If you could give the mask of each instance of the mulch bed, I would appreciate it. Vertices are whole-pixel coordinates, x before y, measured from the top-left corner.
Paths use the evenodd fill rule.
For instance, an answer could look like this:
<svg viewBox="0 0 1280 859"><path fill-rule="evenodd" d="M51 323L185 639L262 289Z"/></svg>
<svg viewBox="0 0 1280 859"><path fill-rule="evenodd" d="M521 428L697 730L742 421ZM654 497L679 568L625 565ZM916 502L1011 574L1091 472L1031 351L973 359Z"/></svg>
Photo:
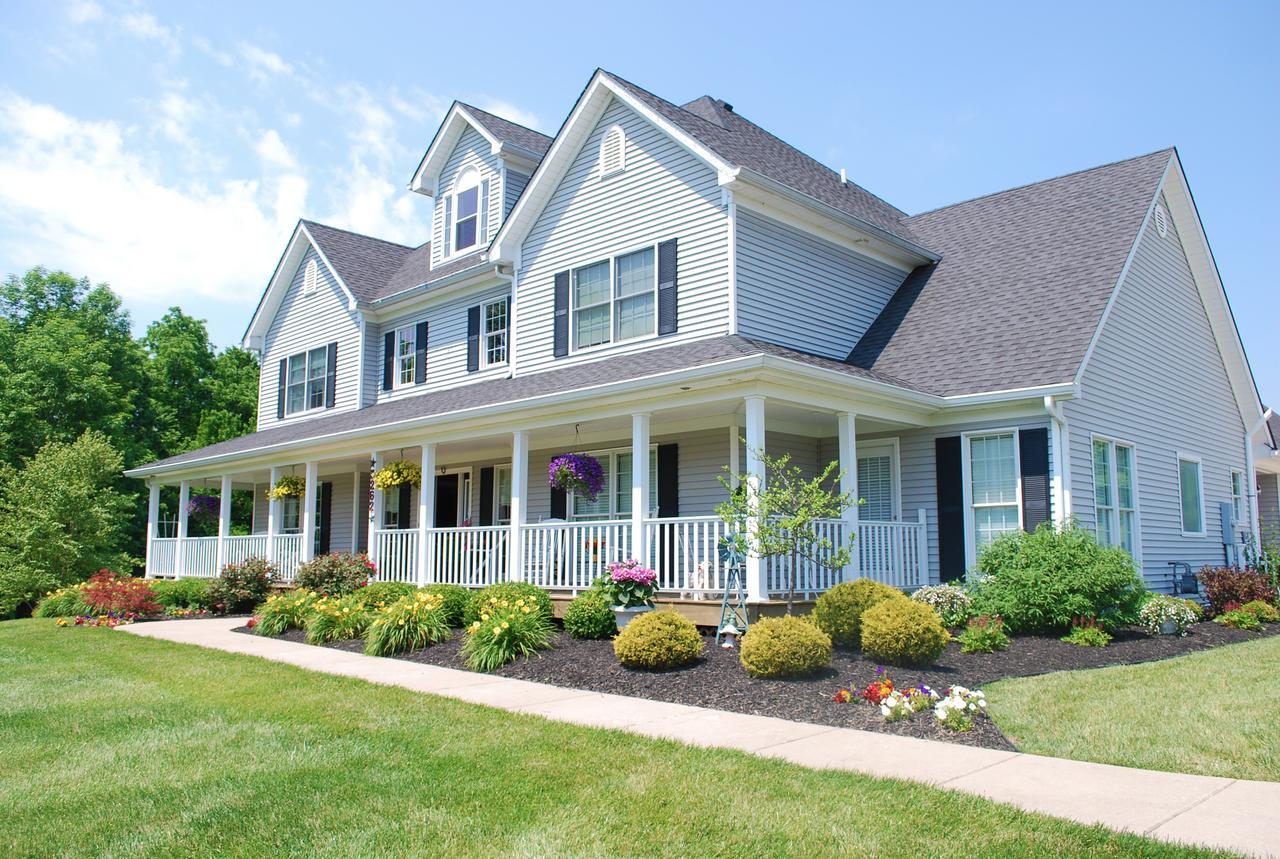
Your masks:
<svg viewBox="0 0 1280 859"><path fill-rule="evenodd" d="M876 708L860 699L841 705L831 700L838 688L854 686L855 694L872 681L877 663L852 650L836 648L831 667L812 677L786 680L751 679L738 663L738 651L719 648L709 636L701 659L693 665L669 672L645 672L622 668L614 655L611 641L580 641L560 632L552 648L536 658L514 662L494 671L496 675L581 689L799 721L933 739L998 749L1016 750L989 718L977 718L973 732L959 734L943 730L928 711L901 722L887 723ZM1243 632L1208 622L1192 626L1189 636L1148 636L1137 630L1121 632L1107 648L1088 648L1067 644L1053 637L1014 637L1008 650L991 654L963 654L953 641L936 664L924 669L888 669L899 689L924 683L941 693L954 684L976 689L1003 678L1152 661L1280 633L1280 624L1269 624L1264 633ZM391 658L465 670L460 652L462 632L433 647L399 654ZM364 642L355 639L326 645L336 649L361 653ZM305 640L301 630L291 630L281 637L298 643Z"/></svg>

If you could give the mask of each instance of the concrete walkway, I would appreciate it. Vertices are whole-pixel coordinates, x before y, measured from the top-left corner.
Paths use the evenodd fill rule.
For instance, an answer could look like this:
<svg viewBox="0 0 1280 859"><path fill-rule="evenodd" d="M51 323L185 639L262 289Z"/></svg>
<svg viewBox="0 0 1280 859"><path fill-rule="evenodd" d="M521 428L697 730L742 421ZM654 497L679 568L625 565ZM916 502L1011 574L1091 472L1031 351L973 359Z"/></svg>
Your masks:
<svg viewBox="0 0 1280 859"><path fill-rule="evenodd" d="M693 745L729 748L818 769L834 769L926 783L971 793L1033 811L1173 842L1197 844L1259 856L1280 856L1280 784L1135 769L964 746L955 744L797 722L567 688L359 654L231 632L244 619L211 619L144 623L119 628L132 634L256 656L316 671L352 677L562 721L678 741Z"/></svg>

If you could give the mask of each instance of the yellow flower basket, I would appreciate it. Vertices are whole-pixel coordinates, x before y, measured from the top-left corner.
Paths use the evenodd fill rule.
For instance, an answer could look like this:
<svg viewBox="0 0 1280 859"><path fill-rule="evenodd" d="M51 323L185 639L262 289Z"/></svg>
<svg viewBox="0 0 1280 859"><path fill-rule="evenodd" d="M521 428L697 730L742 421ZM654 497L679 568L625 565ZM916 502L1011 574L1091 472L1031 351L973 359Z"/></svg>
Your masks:
<svg viewBox="0 0 1280 859"><path fill-rule="evenodd" d="M421 468L418 464L405 460L396 460L387 463L373 474L372 480L375 488L380 491L385 491L403 485L410 485L416 488L421 486L422 478Z"/></svg>
<svg viewBox="0 0 1280 859"><path fill-rule="evenodd" d="M306 487L305 478L291 475L287 475L278 479L275 485L268 490L268 497L272 500L280 500L290 497L303 497Z"/></svg>

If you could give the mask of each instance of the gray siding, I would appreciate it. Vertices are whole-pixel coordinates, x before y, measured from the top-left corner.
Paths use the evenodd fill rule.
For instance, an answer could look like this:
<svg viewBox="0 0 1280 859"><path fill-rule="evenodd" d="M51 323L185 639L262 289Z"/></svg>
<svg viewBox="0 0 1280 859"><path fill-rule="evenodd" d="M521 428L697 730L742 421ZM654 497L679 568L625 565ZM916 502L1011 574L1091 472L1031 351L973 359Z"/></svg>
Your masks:
<svg viewBox="0 0 1280 859"><path fill-rule="evenodd" d="M508 168L505 173L505 178L503 202L504 206L503 219L508 215L530 180L529 175L512 170Z"/></svg>
<svg viewBox="0 0 1280 859"><path fill-rule="evenodd" d="M345 295L330 271L311 248L304 257L266 334L260 372L258 430L284 423L311 419L358 408L358 382L360 367L359 315L349 309ZM277 390L280 360L294 354L326 345L334 341L338 342L335 408L329 410L321 409L277 420ZM302 283L307 263L311 258L318 262L319 282L317 290L311 295L302 295Z"/></svg>
<svg viewBox="0 0 1280 859"><path fill-rule="evenodd" d="M1280 542L1280 475L1264 472L1257 472L1259 526L1261 539L1265 543L1273 543Z"/></svg>
<svg viewBox="0 0 1280 859"><path fill-rule="evenodd" d="M738 333L836 359L845 359L908 273L740 207L737 211L737 309Z"/></svg>
<svg viewBox="0 0 1280 859"><path fill-rule="evenodd" d="M490 191L487 203L489 211L489 240L495 234L503 214L503 197L500 180L501 163L499 158L491 153L491 146L475 129L468 127L459 140L441 172L433 216L431 263L433 268L441 264L444 259L444 214L445 200L452 192L454 180L467 166L474 166L479 170L482 179L490 180ZM473 252L486 244L487 240L467 250Z"/></svg>
<svg viewBox="0 0 1280 859"><path fill-rule="evenodd" d="M623 104L615 102L608 107L524 241L519 281L516 344L519 374L607 355L638 351L681 340L727 333L727 221L714 171ZM553 286L554 274L671 238L678 238L679 334L628 341L555 360L553 354ZM615 123L626 133L626 171L601 180L597 163L600 138Z"/></svg>
<svg viewBox="0 0 1280 859"><path fill-rule="evenodd" d="M1230 500L1230 469L1245 467L1244 427L1228 378L1174 225L1170 219L1168 235L1161 239L1153 223L1145 232L1082 379L1082 397L1065 405L1070 431L1073 513L1082 526L1095 529L1091 437L1095 433L1135 444L1136 454L1141 563L1149 585L1160 590L1169 588L1169 561L1187 562L1194 568L1223 562L1222 527L1218 503ZM1206 536L1182 537L1177 453L1202 457Z"/></svg>
<svg viewBox="0 0 1280 859"><path fill-rule="evenodd" d="M269 483L254 484L252 534L264 534L268 533L269 505L266 493L269 489Z"/></svg>

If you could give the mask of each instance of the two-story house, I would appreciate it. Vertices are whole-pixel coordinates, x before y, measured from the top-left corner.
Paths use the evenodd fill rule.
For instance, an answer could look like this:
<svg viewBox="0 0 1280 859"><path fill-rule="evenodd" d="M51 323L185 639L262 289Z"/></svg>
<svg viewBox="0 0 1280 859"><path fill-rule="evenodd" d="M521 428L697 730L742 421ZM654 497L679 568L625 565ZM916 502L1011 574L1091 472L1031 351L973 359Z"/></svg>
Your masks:
<svg viewBox="0 0 1280 859"><path fill-rule="evenodd" d="M717 516L726 470L764 479L760 453L788 453L808 472L838 460L842 486L864 502L827 526L833 539L857 545L848 570L800 569L801 588L811 596L841 578L865 574L905 588L963 577L981 547L1002 533L1071 518L1134 555L1152 588L1169 588L1174 564L1215 564L1258 529L1253 443L1267 433L1255 384L1176 151L1166 150L909 216L707 96L677 106L605 71L596 71L554 140L462 103L452 105L409 184L433 201L429 242L413 248L301 220L248 324L244 343L262 353L259 431L129 471L152 487L148 575L215 575L222 563L261 554L288 575L316 552L368 551L384 579L481 585L510 577L566 592L586 586L606 562L636 556L657 568L665 595L710 596L722 587ZM604 466L605 488L594 500L550 489L547 463L561 452L592 453ZM191 488L213 482L226 498L218 537L189 537L184 510ZM749 599L764 602L784 590L785 562L751 558L746 568ZM373 491L369 474L395 458L422 464L422 486ZM230 494L254 491L252 535L230 537ZM160 485L180 487L177 534L156 530ZM305 477L304 496L269 502L266 490L287 473Z"/></svg>

